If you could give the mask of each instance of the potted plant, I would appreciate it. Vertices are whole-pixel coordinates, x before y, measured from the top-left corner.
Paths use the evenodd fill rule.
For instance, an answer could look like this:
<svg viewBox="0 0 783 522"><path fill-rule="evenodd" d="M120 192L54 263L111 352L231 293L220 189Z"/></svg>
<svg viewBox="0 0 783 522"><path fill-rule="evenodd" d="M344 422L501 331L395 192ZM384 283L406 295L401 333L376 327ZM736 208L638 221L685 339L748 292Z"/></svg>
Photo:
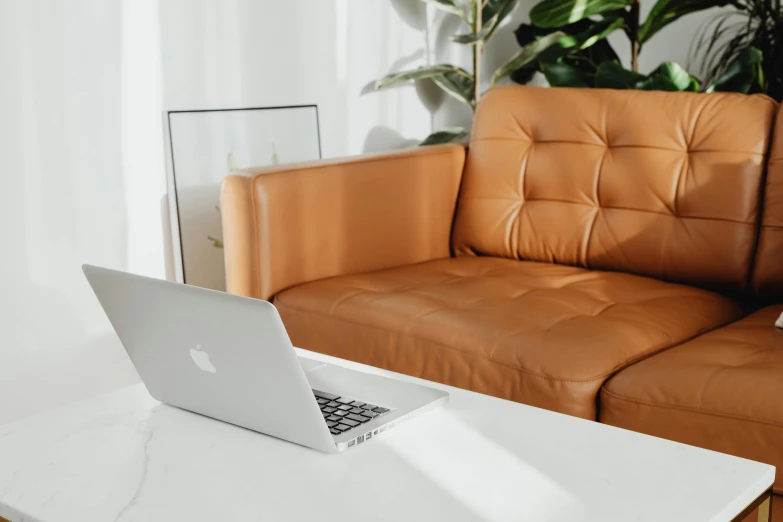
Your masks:
<svg viewBox="0 0 783 522"><path fill-rule="evenodd" d="M695 42L693 55L704 63L705 78L711 82L719 82L724 78L723 82L729 90L741 92L763 92L778 101L783 101L783 11L780 0L737 0L732 3L734 9L719 14L706 24ZM752 74L736 76L736 70L741 67L750 70Z"/></svg>
<svg viewBox="0 0 783 522"><path fill-rule="evenodd" d="M675 62L664 62L649 74L639 72L638 59L645 46L660 30L684 16L698 11L730 4L733 0L658 0L644 21L640 16L640 0L542 0L530 10L530 24L522 24L515 33L522 48L505 67L495 73L493 84L508 75L517 83L527 83L535 72L542 72L551 86L592 87L673 91L724 90L740 80L753 76L753 66L739 59L728 76L718 76L705 85ZM631 57L630 68L625 69L607 37L616 31L622 31L628 39ZM552 41L553 34L559 36ZM541 42L550 43L542 47Z"/></svg>
<svg viewBox="0 0 783 522"><path fill-rule="evenodd" d="M416 69L393 73L377 80L373 85L376 90L384 89L400 83L424 79L430 79L449 95L454 97L474 109L481 98L481 59L485 44L494 34L502 22L515 8L518 0L422 0L444 11L457 16L463 21L463 31L452 36L451 41L471 47L473 57L471 71L451 64L439 64L420 67ZM470 132L465 128L449 128L437 131L426 138L421 144L426 145L464 140Z"/></svg>

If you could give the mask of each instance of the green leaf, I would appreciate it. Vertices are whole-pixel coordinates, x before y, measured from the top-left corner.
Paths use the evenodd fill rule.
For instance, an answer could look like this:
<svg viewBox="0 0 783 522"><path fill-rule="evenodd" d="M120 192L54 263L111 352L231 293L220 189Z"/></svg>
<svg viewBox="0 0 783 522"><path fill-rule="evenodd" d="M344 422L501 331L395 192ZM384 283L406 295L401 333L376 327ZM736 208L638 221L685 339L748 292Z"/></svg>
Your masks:
<svg viewBox="0 0 783 522"><path fill-rule="evenodd" d="M543 36L549 32L545 31L530 24L523 23L518 26L514 33L519 47L524 47L537 39L538 37ZM566 32L565 28L561 29Z"/></svg>
<svg viewBox="0 0 783 522"><path fill-rule="evenodd" d="M424 66L414 70L400 72L390 74L376 81L373 87L377 90L383 89L391 86L397 84L414 80L429 78L459 69L458 67L447 64L441 64L432 66Z"/></svg>
<svg viewBox="0 0 783 522"><path fill-rule="evenodd" d="M607 39L604 39L585 49L579 53L576 54L593 63L596 67L602 63L613 61L619 61L619 57Z"/></svg>
<svg viewBox="0 0 783 522"><path fill-rule="evenodd" d="M483 26L490 25L491 29L484 38L484 41L488 41L503 21L517 6L519 0L488 0L482 11L482 16Z"/></svg>
<svg viewBox="0 0 783 522"><path fill-rule="evenodd" d="M430 78L448 94L472 106L474 102L474 77L462 68L447 64L441 64L433 66L426 66L413 70L390 74L376 81L374 86L377 91L393 85L414 80Z"/></svg>
<svg viewBox="0 0 783 522"><path fill-rule="evenodd" d="M513 72L518 70L538 59L539 55L553 45L557 43L560 38L566 36L564 32L557 31L542 37L521 48L508 62L496 70L491 79L491 84L494 85L499 81L508 76Z"/></svg>
<svg viewBox="0 0 783 522"><path fill-rule="evenodd" d="M626 69L618 62L613 61L603 63L598 67L595 78L595 87L600 88L627 89L635 88L636 84L646 79L644 75Z"/></svg>
<svg viewBox="0 0 783 522"><path fill-rule="evenodd" d="M623 27L625 21L621 18L609 18L594 23L585 31L574 36L578 50L582 50L592 46L598 42L607 38L613 32Z"/></svg>
<svg viewBox="0 0 783 522"><path fill-rule="evenodd" d="M419 144L420 146L433 145L457 142L461 141L468 137L469 131L460 127L453 127L440 130L433 133L426 138Z"/></svg>
<svg viewBox="0 0 783 522"><path fill-rule="evenodd" d="M489 0L482 10L482 27L480 31L472 33L456 35L450 38L456 43L465 44L473 44L480 41L485 42L489 39L502 22L513 10L516 7L518 0Z"/></svg>
<svg viewBox="0 0 783 522"><path fill-rule="evenodd" d="M531 9L529 15L533 25L545 28L558 28L587 18L591 16L625 8L633 0L543 0Z"/></svg>
<svg viewBox="0 0 783 522"><path fill-rule="evenodd" d="M561 32L568 33L540 54L537 61L512 73L512 80L518 83L527 83L539 68L546 76L551 86L576 86L585 87L594 85L598 64L620 60L606 37L613 32L622 28L625 21L619 12L605 14L604 20L596 21L586 19L562 27ZM544 35L547 30L527 24L521 24L514 33L520 46L524 47Z"/></svg>
<svg viewBox="0 0 783 522"><path fill-rule="evenodd" d="M432 80L448 94L469 105L474 106L475 88L474 77L462 69L455 67L455 71L449 71L432 77Z"/></svg>
<svg viewBox="0 0 783 522"><path fill-rule="evenodd" d="M580 31L576 33L565 34L553 44L542 51L537 59L543 62L556 63L562 57L569 55L575 55L598 44L605 57L604 61L618 59L610 45L606 41L606 37L623 26L625 22L623 18L607 18L596 22L584 20L565 27L561 32L565 33L566 28ZM515 33L517 40L523 47L533 42L538 37L536 28L522 23ZM592 53L583 53L577 58L589 62L593 62ZM596 66L592 65L593 74Z"/></svg>
<svg viewBox="0 0 783 522"><path fill-rule="evenodd" d="M674 91L699 91L699 82L680 66L672 62L664 62L647 76L625 69L617 62L607 62L600 65L596 74L596 87L620 89L628 89Z"/></svg>
<svg viewBox="0 0 783 522"><path fill-rule="evenodd" d="M533 78L536 72L539 72L540 66L538 62L533 62L533 63L519 69L513 72L509 75L510 79L515 83L524 85L530 82Z"/></svg>
<svg viewBox="0 0 783 522"><path fill-rule="evenodd" d="M759 49L751 46L745 49L729 64L724 72L713 84L708 87L707 92L732 92L749 93L753 89L763 84L763 71L762 67L763 55Z"/></svg>
<svg viewBox="0 0 783 522"><path fill-rule="evenodd" d="M507 8L508 0L486 0L486 3L483 4L482 13L482 20L486 22L497 15L501 11L506 8ZM515 0L510 3L516 4L516 0Z"/></svg>
<svg viewBox="0 0 783 522"><path fill-rule="evenodd" d="M733 0L658 0L651 10L647 18L639 28L638 35L639 40L642 44L647 41L655 34L663 28L681 17L688 14L712 8L733 4Z"/></svg>
<svg viewBox="0 0 783 522"><path fill-rule="evenodd" d="M664 62L657 68L644 80L636 85L635 88L641 90L683 91L688 91L697 92L699 89L699 82L680 66L673 62Z"/></svg>
<svg viewBox="0 0 783 522"><path fill-rule="evenodd" d="M568 35L562 38L554 45L541 54L538 60L553 62L564 56L569 56L568 63L580 69L590 85L593 84L592 78L594 77L598 64L610 61L619 61L618 56L606 38L610 34L624 25L624 19L617 13L609 13L604 20L594 22L588 19L564 26L560 30ZM522 48L542 36L548 34L548 30L535 27L529 24L521 24L515 31L516 40ZM538 67L534 66L521 69L512 74L512 80L518 83L526 83ZM528 71L523 73L519 71Z"/></svg>
<svg viewBox="0 0 783 522"><path fill-rule="evenodd" d="M476 33L471 33L455 35L450 37L453 42L461 44L473 44L479 41L484 41L486 37L491 33L492 27L489 25L484 25L480 31Z"/></svg>
<svg viewBox="0 0 783 522"><path fill-rule="evenodd" d="M458 16L465 19L465 13L460 3L456 0L423 0L444 11Z"/></svg>
<svg viewBox="0 0 783 522"><path fill-rule="evenodd" d="M207 239L211 242L213 247L218 249L222 249L224 248L224 244L222 240L215 238L211 236L207 236Z"/></svg>
<svg viewBox="0 0 783 522"><path fill-rule="evenodd" d="M548 61L553 61L563 56L584 50L606 39L607 36L624 25L624 20L619 18L608 19L589 24L584 30L576 34L568 34L562 37L553 45L544 51L541 58Z"/></svg>
<svg viewBox="0 0 783 522"><path fill-rule="evenodd" d="M542 62L541 67L543 72L551 86L556 87L589 87L589 81L580 69L574 65L565 61L561 60L556 62Z"/></svg>

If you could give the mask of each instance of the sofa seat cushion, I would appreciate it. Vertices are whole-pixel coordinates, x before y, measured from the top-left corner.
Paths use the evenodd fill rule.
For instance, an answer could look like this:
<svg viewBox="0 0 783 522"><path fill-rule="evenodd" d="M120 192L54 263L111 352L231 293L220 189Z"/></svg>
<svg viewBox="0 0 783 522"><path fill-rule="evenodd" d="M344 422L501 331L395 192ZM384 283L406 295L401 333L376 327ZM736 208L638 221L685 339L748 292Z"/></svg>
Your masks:
<svg viewBox="0 0 783 522"><path fill-rule="evenodd" d="M642 361L622 371L606 383L601 395L600 421L613 425L772 464L783 471L783 331L776 329L773 324L783 309L783 305L766 307L739 321ZM783 494L783 474L778 471L774 491Z"/></svg>
<svg viewBox="0 0 783 522"><path fill-rule="evenodd" d="M595 271L559 265L485 257L462 257L435 261L369 273L336 277L296 286L279 294L274 301L296 346L435 381L595 420L597 393L606 378L632 362L740 317L741 309L729 299L707 291L627 274Z"/></svg>

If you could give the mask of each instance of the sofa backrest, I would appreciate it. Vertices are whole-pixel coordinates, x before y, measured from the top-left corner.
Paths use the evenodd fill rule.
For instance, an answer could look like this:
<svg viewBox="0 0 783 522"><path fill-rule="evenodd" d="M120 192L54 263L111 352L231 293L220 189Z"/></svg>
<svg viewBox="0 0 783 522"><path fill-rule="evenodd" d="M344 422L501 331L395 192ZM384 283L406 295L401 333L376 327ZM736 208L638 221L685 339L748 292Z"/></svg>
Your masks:
<svg viewBox="0 0 783 522"><path fill-rule="evenodd" d="M783 108L777 115L768 164L764 195L764 199L760 233L753 278L753 285L756 293L766 298L783 298Z"/></svg>
<svg viewBox="0 0 783 522"><path fill-rule="evenodd" d="M508 86L490 90L477 109L451 243L456 255L489 255L620 271L726 290L739 290L747 286L757 235L760 187L776 104L768 97L733 94L676 93Z"/></svg>

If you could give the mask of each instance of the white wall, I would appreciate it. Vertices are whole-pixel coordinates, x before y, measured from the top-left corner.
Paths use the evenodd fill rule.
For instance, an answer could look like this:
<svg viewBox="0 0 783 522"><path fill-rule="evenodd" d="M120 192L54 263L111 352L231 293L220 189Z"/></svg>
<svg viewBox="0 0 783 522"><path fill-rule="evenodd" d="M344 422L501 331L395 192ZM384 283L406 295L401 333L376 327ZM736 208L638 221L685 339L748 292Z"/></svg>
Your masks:
<svg viewBox="0 0 783 522"><path fill-rule="evenodd" d="M92 263L157 276L163 276L161 229L157 204L164 186L159 110L161 94L155 59L159 48L141 45L150 24L157 33L157 4L148 1L64 0L0 0L0 159L0 221L3 225L0 287L0 423L137 381L137 376L80 271L81 263Z"/></svg>
<svg viewBox="0 0 783 522"><path fill-rule="evenodd" d="M430 63L448 62L470 67L469 48L451 43L447 37L465 29L457 17L446 14L417 0L292 0L281 2L250 0L162 0L161 19L163 58L164 103L167 109L213 108L318 103L320 111L324 157L332 157L398 147L424 137L434 129L452 125L469 125L472 113L465 105L445 95L428 81L380 92L367 92L371 81L390 72ZM642 71L649 71L666 59L687 65L692 34L712 13L699 13L684 18L662 31L644 49L640 62ZM519 49L512 33L537 1L521 0L518 8L490 42L485 57L484 80ZM618 32L611 39L624 62L629 62L629 50L624 36ZM656 1L642 0L642 13L644 17Z"/></svg>
<svg viewBox="0 0 783 522"><path fill-rule="evenodd" d="M3 225L0 279L0 423L137 381L137 376L79 270L82 263L93 263L159 277L164 274L159 204L164 189L160 110L318 103L324 156L332 157L403 146L427 135L436 126L470 123L470 111L426 82L377 93L367 91L368 83L390 71L443 60L469 64L465 49L447 42L456 27L456 19L411 0L0 0L0 221ZM647 71L665 59L686 63L692 33L706 17L702 14L684 19L657 36L642 54L642 68ZM489 46L485 63L487 75L516 51L513 31L535 2L525 0ZM653 0L643 0L643 11L650 10Z"/></svg>
<svg viewBox="0 0 783 522"><path fill-rule="evenodd" d="M379 141L399 145L430 132L430 114L422 108L414 89L404 88L362 95L362 91L370 81L385 74L393 64L416 63L424 58L425 40L419 22L425 11L420 0L306 0L279 2L245 0L166 0L161 3L161 27L163 58L164 103L167 109L188 109L288 105L314 103L319 105L323 156L330 157L377 149ZM408 22L397 12L414 11Z"/></svg>

